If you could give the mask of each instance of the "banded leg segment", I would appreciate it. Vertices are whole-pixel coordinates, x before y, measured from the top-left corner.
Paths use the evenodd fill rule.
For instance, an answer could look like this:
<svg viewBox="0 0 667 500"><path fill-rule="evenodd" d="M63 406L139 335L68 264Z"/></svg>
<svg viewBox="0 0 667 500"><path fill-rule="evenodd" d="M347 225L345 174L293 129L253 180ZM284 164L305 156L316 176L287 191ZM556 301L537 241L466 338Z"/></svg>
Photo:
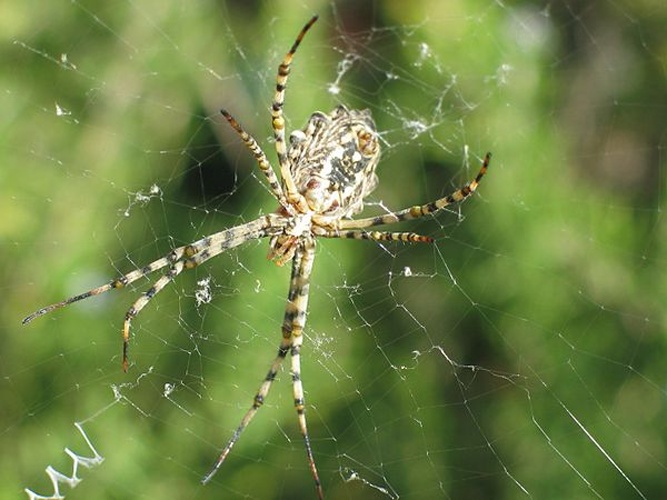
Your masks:
<svg viewBox="0 0 667 500"><path fill-rule="evenodd" d="M305 400L301 374L300 353L303 340L303 332L305 327L308 304L310 280L315 253L315 240L308 240L304 247L297 250L288 299L283 325L283 337L290 335L292 339L291 353L291 366L294 403L300 429L306 450L309 467L314 480L318 498L323 500L324 494L315 462L307 426Z"/></svg>
<svg viewBox="0 0 667 500"><path fill-rule="evenodd" d="M183 261L179 260L170 267L169 271L158 280L147 290L139 297L126 313L122 331L123 341L123 350L122 367L124 372L127 372L129 367L128 358L131 320L138 315L141 310L146 306L151 299L180 274L185 267Z"/></svg>
<svg viewBox="0 0 667 500"><path fill-rule="evenodd" d="M267 229L269 224L269 219L261 218L247 224L228 229L211 235L183 248L180 258L170 267L169 271L158 280L138 298L126 313L122 331L123 341L123 356L122 365L126 373L128 369L128 353L130 333L130 326L132 319L138 315L154 296L160 292L184 270L194 268L225 251L253 239L257 239L268 235Z"/></svg>
<svg viewBox="0 0 667 500"><path fill-rule="evenodd" d="M203 478L201 482L205 484L209 482L217 472L224 462L243 432L264 402L276 377L278 371L291 347L291 338L283 338L280 344L276 358L274 359L264 380L260 386L253 400L252 405L243 417L240 423L234 433L210 470Z"/></svg>
<svg viewBox="0 0 667 500"><path fill-rule="evenodd" d="M271 192L281 205L287 209L290 207L285 197L276 174L265 154L257 142L255 138L248 133L243 128L230 113L223 109L221 112L231 126L239 135L246 146L252 153L261 171L268 181Z"/></svg>
<svg viewBox="0 0 667 500"><path fill-rule="evenodd" d="M463 187L444 197L429 203L419 206L414 206L400 211L378 216L355 220L341 220L339 224L339 230L354 229L360 229L378 225L384 225L418 218L435 213L450 205L461 202L467 198L475 192L481 180L486 173L491 159L491 153L486 153L482 166L474 179Z"/></svg>
<svg viewBox="0 0 667 500"><path fill-rule="evenodd" d="M253 403L243 417L239 425L211 469L202 480L204 484L210 481L221 466L238 440L245 429L249 424L263 404L268 394L279 369L292 346L293 339L292 334L292 329L285 327L286 320L285 318L282 329L282 338L276 358L273 361L265 378L253 399ZM296 286L297 277L300 273L299 269L301 265L301 254L297 253L293 259L290 284L285 314L286 318L292 309L290 305L294 302L297 291Z"/></svg>
<svg viewBox="0 0 667 500"><path fill-rule="evenodd" d="M309 291L309 285L314 257L315 240L309 240L304 248L300 247L294 255L290 284L282 329L282 337L277 356L273 361L265 378L253 399L253 403L243 417L239 425L209 472L202 478L202 483L208 483L217 472L224 462L243 432L255 416L267 397L278 371L289 351L292 359L291 366L294 403L298 418L300 430L305 444L310 469L316 485L318 497L323 499L323 492L313 455L308 432L305 414L305 401L300 369L300 351L303 340L302 334L305 325Z"/></svg>
<svg viewBox="0 0 667 500"><path fill-rule="evenodd" d="M318 236L332 238L366 240L381 241L397 241L413 243L414 242L421 242L430 243L434 241L432 237L410 232L395 232L377 231L355 230L350 230L340 231L332 230Z"/></svg>
<svg viewBox="0 0 667 500"><path fill-rule="evenodd" d="M34 312L22 320L23 325L28 323L38 317L71 304L93 296L99 295L113 289L119 289L140 279L181 259L185 253L187 246L183 246L175 249L168 255L157 260L139 269L130 272L117 278L110 282L59 302L44 307Z"/></svg>
<svg viewBox="0 0 667 500"><path fill-rule="evenodd" d="M152 299L184 270L193 268L229 249L240 245L250 240L264 237L280 229L280 218L274 215L268 215L245 224L221 231L190 244L175 249L167 255L139 269L130 272L108 283L92 289L80 294L42 308L23 319L24 324L29 322L38 317L81 300L104 293L110 290L124 287L164 267L171 266L166 274L159 279L136 300L126 313L122 331L123 345L123 357L122 364L124 372L128 370L128 353L131 322Z"/></svg>
<svg viewBox="0 0 667 500"><path fill-rule="evenodd" d="M287 149L285 139L285 122L283 112L283 108L285 96L285 91L293 57L301 42L306 33L317 20L319 16L313 16L302 29L292 46L283 59L279 67L276 79L276 86L271 110L272 120L272 127L274 132L275 146L279 163L281 176L287 192L285 196L291 201L298 199L298 192L296 186L289 169L289 161L287 155Z"/></svg>
<svg viewBox="0 0 667 500"><path fill-rule="evenodd" d="M156 271L171 265L180 260L186 258L197 261L197 265L203 261L229 248L240 245L246 241L268 235L266 229L273 225L279 226L279 222L275 216L269 215L239 226L221 231L188 245L176 248L167 255L144 266L121 276L105 284L53 304L44 307L30 314L22 320L23 324L29 323L36 318L71 304L106 292L110 290L122 288ZM203 259L207 251L212 254ZM195 266L185 266L187 268Z"/></svg>

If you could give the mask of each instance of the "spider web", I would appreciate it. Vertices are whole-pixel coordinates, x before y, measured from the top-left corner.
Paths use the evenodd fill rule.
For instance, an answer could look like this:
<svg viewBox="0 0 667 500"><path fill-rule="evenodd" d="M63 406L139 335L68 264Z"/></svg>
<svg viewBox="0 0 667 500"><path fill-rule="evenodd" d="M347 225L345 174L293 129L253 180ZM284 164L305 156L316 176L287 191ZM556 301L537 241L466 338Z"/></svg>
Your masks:
<svg viewBox="0 0 667 500"><path fill-rule="evenodd" d="M38 307L82 291L154 260L177 246L272 211L276 206L249 153L217 112L224 105L257 138L273 162L269 110L277 65L302 25L315 11L321 16L296 54L285 105L289 131L303 126L310 113L340 104L372 110L384 146L377 187L364 213L380 213L441 197L473 177L486 150L495 153L489 173L472 199L437 216L401 226L436 238L434 246L324 240L317 250L302 363L312 445L327 498L660 498L667 487L664 280L664 93L665 8L657 4L605 1L506 5L501 2L327 2L233 3L93 2L60 0L48 3L10 2L3 6L2 143L3 284L1 497L17 497L26 488L37 498L309 498L314 491L293 408L289 369L283 369L266 402L210 485L199 483L248 407L278 345L290 270L266 262L267 241L251 242L181 276L154 299L134 321L130 373L122 374L120 330L124 313L149 281L79 303L20 327L21 318Z"/></svg>

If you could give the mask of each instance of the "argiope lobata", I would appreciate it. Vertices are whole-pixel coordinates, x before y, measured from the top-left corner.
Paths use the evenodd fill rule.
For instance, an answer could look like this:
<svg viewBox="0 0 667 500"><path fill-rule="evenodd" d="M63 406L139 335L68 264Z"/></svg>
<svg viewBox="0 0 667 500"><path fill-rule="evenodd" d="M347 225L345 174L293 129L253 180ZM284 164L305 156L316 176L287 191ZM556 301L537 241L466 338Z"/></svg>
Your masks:
<svg viewBox="0 0 667 500"><path fill-rule="evenodd" d="M305 325L311 273L317 238L367 239L377 241L432 242L433 238L409 232L393 232L373 231L368 228L414 219L437 212L451 204L463 201L476 190L489 165L491 154L487 153L475 179L449 195L426 204L372 217L354 220L352 216L362 211L364 198L374 190L379 181L375 172L380 156L380 146L374 122L368 110L349 110L341 104L329 114L314 112L303 129L292 132L286 145L283 109L286 85L293 57L306 33L317 20L315 15L304 26L279 66L271 111L273 129L281 182L257 141L225 110L220 111L253 155L279 205L276 211L244 224L224 230L173 250L166 256L98 287L38 310L24 319L24 324L40 316L83 299L125 286L160 269L168 268L167 272L140 296L126 313L122 331L123 343L122 364L124 372L128 370L128 351L131 322L155 295L185 270L194 268L227 250L254 239L270 237L268 258L280 265L292 260L291 279L282 327L282 338L275 358L251 405L217 460L201 482L206 483L214 476L245 429L262 405L286 356L290 354L294 404L307 455L308 464L316 486L318 497L323 499L323 491L312 451L306 420L304 395L300 367L300 353Z"/></svg>

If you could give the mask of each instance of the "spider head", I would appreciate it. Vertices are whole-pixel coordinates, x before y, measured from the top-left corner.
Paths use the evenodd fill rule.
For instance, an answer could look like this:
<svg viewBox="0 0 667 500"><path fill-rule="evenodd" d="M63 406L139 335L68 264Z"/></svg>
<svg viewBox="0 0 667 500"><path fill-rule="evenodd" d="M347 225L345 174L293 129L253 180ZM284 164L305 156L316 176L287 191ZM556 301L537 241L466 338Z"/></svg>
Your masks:
<svg viewBox="0 0 667 500"><path fill-rule="evenodd" d="M318 112L313 114L304 129L291 133L289 155L292 174L298 189L314 212L336 218L350 217L363 209L363 199L377 186L377 177L375 172L380 156L380 147L376 128L369 110L349 110L343 106L338 106L328 115Z"/></svg>

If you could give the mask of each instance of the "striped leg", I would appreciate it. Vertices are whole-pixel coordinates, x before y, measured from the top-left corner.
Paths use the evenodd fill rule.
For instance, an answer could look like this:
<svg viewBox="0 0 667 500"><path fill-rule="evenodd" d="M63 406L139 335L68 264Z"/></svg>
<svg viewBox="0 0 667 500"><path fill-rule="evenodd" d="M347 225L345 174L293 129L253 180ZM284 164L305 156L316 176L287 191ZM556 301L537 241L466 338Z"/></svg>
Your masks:
<svg viewBox="0 0 667 500"><path fill-rule="evenodd" d="M293 340L290 352L294 402L301 434L303 438L308 460L309 467L315 483L317 493L319 500L324 497L323 491L313 454L307 427L305 403L300 364L300 352L303 341L303 332L305 327L308 304L310 279L315 253L315 240L306 241L305 248L299 248L295 257L295 266L296 272L293 272L288 301L283 326L283 338L289 333Z"/></svg>
<svg viewBox="0 0 667 500"><path fill-rule="evenodd" d="M208 483L217 472L224 462L235 444L238 440L243 432L252 420L264 402L276 377L277 373L292 345L292 331L283 327L282 332L282 339L280 343L277 355L272 362L265 378L254 397L252 404L243 417L240 423L225 447L212 467L202 480L203 485ZM293 262L289 293L286 309L286 318L291 305L294 299L295 282L301 259L300 255L295 255Z"/></svg>
<svg viewBox="0 0 667 500"><path fill-rule="evenodd" d="M130 323L148 303L151 299L184 270L191 269L229 249L240 245L250 240L264 237L268 235L271 227L281 229L281 218L271 214L245 224L221 231L190 244L175 249L167 255L139 269L130 272L110 282L59 302L42 308L23 319L23 325L38 317L78 301L101 294L113 289L122 288L164 267L170 266L169 270L136 300L126 313L122 331L123 341L123 359L122 364L125 372L128 368L128 354Z"/></svg>
<svg viewBox="0 0 667 500"><path fill-rule="evenodd" d="M294 256L289 290L282 330L282 337L277 356L273 361L265 378L253 399L253 403L243 417L239 425L209 472L202 478L202 483L208 483L223 464L233 447L265 401L276 375L289 351L293 360L291 368L292 373L294 404L297 411L300 429L304 440L310 469L315 481L319 499L323 498L323 492L314 460L305 418L305 406L303 390L300 373L300 350L303 339L302 334L305 325L309 286L309 282L314 256L314 241L310 241L311 245L304 250L299 249Z"/></svg>
<svg viewBox="0 0 667 500"><path fill-rule="evenodd" d="M354 230L339 231L331 230L319 236L329 238L352 239L363 240L386 241L417 242L422 242L429 243L433 242L433 238L428 236L421 235L411 232L394 232L376 231Z"/></svg>
<svg viewBox="0 0 667 500"><path fill-rule="evenodd" d="M265 154L255 139L243 129L241 125L224 109L220 111L235 131L237 132L246 146L252 153L260 169L265 176L269 184L270 189L272 193L283 207L289 207L275 172L269 162Z"/></svg>
<svg viewBox="0 0 667 500"><path fill-rule="evenodd" d="M154 296L160 292L184 270L194 268L228 249L238 246L250 240L266 236L269 223L269 218L261 218L249 223L231 228L211 235L183 248L180 253L181 257L172 265L167 273L158 280L138 298L126 313L122 331L123 339L123 355L122 366L126 373L128 369L128 354L130 326L132 319L138 315Z"/></svg>
<svg viewBox="0 0 667 500"><path fill-rule="evenodd" d="M84 299L101 294L113 289L121 288L138 280L139 279L167 266L171 265L182 258L185 253L187 246L183 246L175 249L168 255L153 262L139 269L130 272L110 282L54 304L49 305L38 310L23 319L21 323L25 324L33 320L38 317Z"/></svg>
<svg viewBox="0 0 667 500"><path fill-rule="evenodd" d="M237 428L211 469L202 480L202 484L208 483L217 472L225 460L245 429L263 404L280 367L286 356L291 346L291 338L288 336L287 338L283 337L279 347L277 356L273 361L265 378L254 397L252 405L243 417Z"/></svg>
<svg viewBox="0 0 667 500"><path fill-rule="evenodd" d="M272 127L274 131L275 146L279 162L281 177L287 192L285 196L291 201L298 199L298 192L290 171L285 140L285 122L283 114L283 108L285 95L285 91L291 64L295 53L306 33L317 20L319 16L313 16L302 29L291 48L284 57L279 67L276 79L276 86L273 100L271 113L272 117Z"/></svg>
<svg viewBox="0 0 667 500"><path fill-rule="evenodd" d="M355 220L341 220L339 224L339 229L343 230L350 229L359 229L379 225L390 224L407 220L415 219L429 214L433 214L450 205L456 203L460 203L474 193L478 187L479 183L486 173L491 159L491 154L487 153L485 157L481 168L474 180L447 196L426 204L419 206L414 206L400 211L378 216Z"/></svg>

